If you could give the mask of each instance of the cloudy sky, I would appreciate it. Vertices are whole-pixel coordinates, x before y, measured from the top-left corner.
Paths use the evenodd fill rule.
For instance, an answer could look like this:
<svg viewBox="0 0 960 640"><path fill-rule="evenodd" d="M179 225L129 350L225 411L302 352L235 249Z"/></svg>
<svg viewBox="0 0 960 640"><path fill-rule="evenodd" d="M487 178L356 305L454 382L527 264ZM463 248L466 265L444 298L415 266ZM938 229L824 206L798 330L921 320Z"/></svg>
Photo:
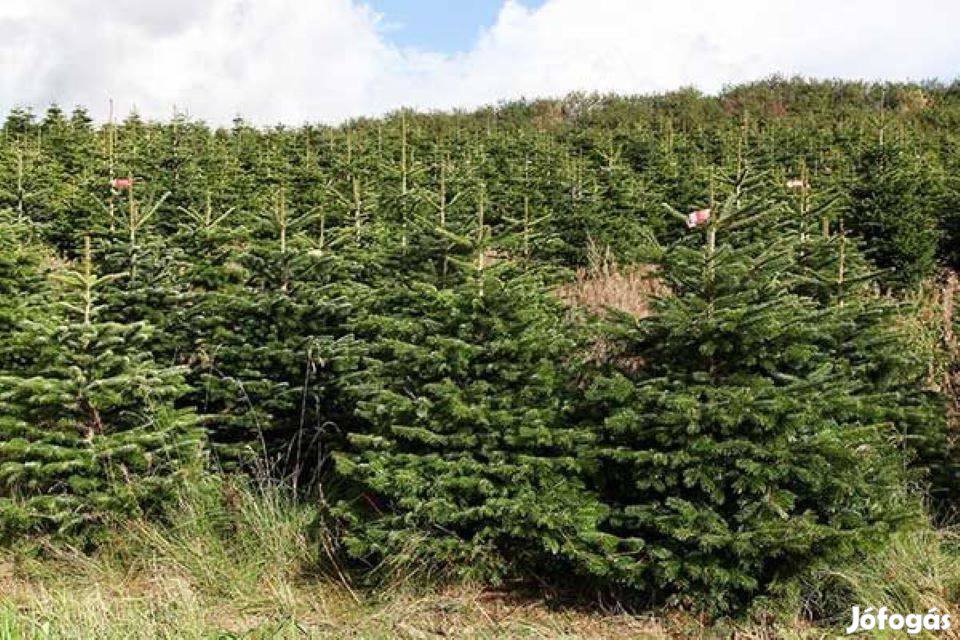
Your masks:
<svg viewBox="0 0 960 640"><path fill-rule="evenodd" d="M225 123L238 114L257 124L327 122L409 106L424 108L468 107L521 96L554 96L577 90L641 93L693 85L712 93L728 83L765 77L772 74L878 79L960 78L960 1L949 0L162 0L0 0L0 107L84 104L96 117L104 117L110 97L122 114L134 107L146 117L165 118L176 108L215 123Z"/></svg>

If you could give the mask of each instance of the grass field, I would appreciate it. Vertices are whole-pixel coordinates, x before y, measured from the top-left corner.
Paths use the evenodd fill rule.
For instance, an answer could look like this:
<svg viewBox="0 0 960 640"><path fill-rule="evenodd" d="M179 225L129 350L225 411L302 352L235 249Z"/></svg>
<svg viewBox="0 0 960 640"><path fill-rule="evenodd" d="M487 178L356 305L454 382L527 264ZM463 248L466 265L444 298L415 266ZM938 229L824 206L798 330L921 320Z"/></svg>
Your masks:
<svg viewBox="0 0 960 640"><path fill-rule="evenodd" d="M35 539L28 545L3 551L0 572L0 639L55 638L151 639L158 638L708 638L822 638L842 635L842 619L809 621L810 613L830 607L829 599L870 604L884 603L896 610L952 609L960 592L960 538L950 530L916 532L899 538L884 552L845 570L822 575L798 601L783 600L766 619L708 622L676 610L626 613L615 603L599 598L589 606L570 604L559 597L502 587L495 589L474 585L415 587L408 583L372 591L349 586L326 557L321 535L311 527L316 508L295 499L281 487L235 479L202 481L184 495L166 523L126 522L92 555L58 541Z"/></svg>

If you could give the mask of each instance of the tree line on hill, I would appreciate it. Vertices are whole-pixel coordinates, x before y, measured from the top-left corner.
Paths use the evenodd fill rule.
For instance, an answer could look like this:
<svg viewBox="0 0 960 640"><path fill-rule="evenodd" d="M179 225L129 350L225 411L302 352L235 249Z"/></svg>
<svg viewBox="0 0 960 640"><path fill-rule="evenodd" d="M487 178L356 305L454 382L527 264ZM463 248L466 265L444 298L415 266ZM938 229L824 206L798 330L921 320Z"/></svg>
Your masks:
<svg viewBox="0 0 960 640"><path fill-rule="evenodd" d="M691 91L632 98L577 95L448 114L398 113L334 126L212 128L181 116L163 124L130 117L96 126L83 110L10 113L0 143L0 529L7 540L44 531L97 542L98 530L119 518L152 513L198 473L268 468L321 501L339 553L356 575L372 582L403 566L419 566L442 576L494 581L535 575L649 601L669 601L717 612L737 611L810 571L863 553L936 509L956 506L958 469L949 399L931 375L931 351L909 332L917 290L957 266L960 225L960 87L769 80L707 96ZM661 286L647 317L569 308L555 292L588 258L588 246L604 247L622 264L641 264Z"/></svg>

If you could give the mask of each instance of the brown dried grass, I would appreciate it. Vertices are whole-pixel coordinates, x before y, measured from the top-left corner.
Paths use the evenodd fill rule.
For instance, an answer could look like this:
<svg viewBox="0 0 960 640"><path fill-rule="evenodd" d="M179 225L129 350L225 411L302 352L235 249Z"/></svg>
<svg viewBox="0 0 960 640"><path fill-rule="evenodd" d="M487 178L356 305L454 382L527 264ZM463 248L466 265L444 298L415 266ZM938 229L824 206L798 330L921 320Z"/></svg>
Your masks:
<svg viewBox="0 0 960 640"><path fill-rule="evenodd" d="M614 266L599 273L583 268L577 271L573 281L561 288L559 294L563 300L573 307L584 309L594 314L602 315L610 309L615 309L640 318L651 315L651 301L653 297L663 295L667 292L666 286L657 278L655 269L648 265L636 265L622 269Z"/></svg>
<svg viewBox="0 0 960 640"><path fill-rule="evenodd" d="M589 266L578 270L572 281L559 288L557 295L574 311L584 311L591 316L600 317L608 315L611 310L623 312L639 319L652 315L652 303L655 298L669 294L669 287L657 276L657 267L647 264L637 264L624 267L619 266L608 250L601 251L591 244L589 255ZM608 339L601 335L596 335L589 350L589 359L594 362L611 362L624 371L635 372L643 366L643 359L618 354L616 346Z"/></svg>
<svg viewBox="0 0 960 640"><path fill-rule="evenodd" d="M647 264L637 264L621 267L608 249L600 249L592 243L588 249L588 266L577 270L572 281L561 287L558 293L559 297L572 307L585 310L592 314L602 315L613 309L641 318L651 315L651 303L654 298L668 294L670 290L657 275L657 267Z"/></svg>

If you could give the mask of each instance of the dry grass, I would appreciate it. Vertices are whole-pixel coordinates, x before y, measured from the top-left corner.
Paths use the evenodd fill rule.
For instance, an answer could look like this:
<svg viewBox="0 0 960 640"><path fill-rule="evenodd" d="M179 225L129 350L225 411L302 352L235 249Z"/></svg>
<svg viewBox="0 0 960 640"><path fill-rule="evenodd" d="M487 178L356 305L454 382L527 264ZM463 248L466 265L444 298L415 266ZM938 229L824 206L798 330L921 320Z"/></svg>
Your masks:
<svg viewBox="0 0 960 640"><path fill-rule="evenodd" d="M931 389L943 393L948 402L949 413L955 429L960 425L960 342L957 337L957 297L960 286L957 273L947 270L935 278L930 279L904 297L910 312L899 314L894 322L908 342L910 351L920 355L928 364L927 386Z"/></svg>
<svg viewBox="0 0 960 640"><path fill-rule="evenodd" d="M652 315L652 300L669 294L669 288L657 275L656 269L653 265L639 264L623 267L619 266L608 250L600 250L592 243L589 249L589 266L577 270L572 281L557 289L557 295L573 312L584 312L597 317L604 317L612 310L626 313L640 319ZM613 361L623 370L636 371L644 365L639 358L615 355L615 346L598 332L589 350L589 357L596 362Z"/></svg>
<svg viewBox="0 0 960 640"><path fill-rule="evenodd" d="M563 286L558 293L565 302L573 307L586 310L594 314L603 314L609 309L615 309L641 318L651 315L650 303L653 298L667 294L667 287L658 279L654 268L648 265L636 265L622 269L612 260L598 266L578 269L573 281Z"/></svg>
<svg viewBox="0 0 960 640"><path fill-rule="evenodd" d="M468 585L433 591L403 587L359 594L336 577L336 571L319 571L325 560L321 545L309 534L317 509L294 499L288 491L275 485L259 486L245 481L209 479L186 492L165 525L142 521L124 524L94 556L42 538L0 553L0 639L93 638L115 639L290 638L656 638L669 636L658 622L626 615L550 607L545 601Z"/></svg>
<svg viewBox="0 0 960 640"><path fill-rule="evenodd" d="M324 579L292 579L261 585L261 590L231 597L209 592L193 577L155 566L153 571L106 569L78 556L13 569L0 584L0 639L95 638L111 639L302 638L329 638L434 640L442 638L607 639L654 639L731 637L763 639L824 637L822 630L802 627L779 627L711 628L692 616L677 613L662 618L549 607L545 602L468 585L434 592L369 594L360 601L343 585Z"/></svg>
<svg viewBox="0 0 960 640"><path fill-rule="evenodd" d="M640 615L625 614L614 602L585 609L540 597L468 584L432 589L404 584L377 592L355 590L336 578L336 571L319 571L324 562L322 547L309 532L316 513L315 506L295 500L283 486L254 484L246 481L208 479L184 494L169 523L133 522L122 526L94 556L43 538L0 552L0 639L201 639L404 638L416 640L444 638L738 638L760 640L836 637L837 623L821 628L790 613L792 605L784 603L777 622L710 624L685 612L669 610ZM891 606L895 611L930 607L952 608L960 591L956 533L923 531L901 538L880 554L824 575L808 591L842 611L853 603Z"/></svg>
<svg viewBox="0 0 960 640"><path fill-rule="evenodd" d="M32 579L25 576L5 580L0 595L9 616L15 618L17 633L5 635L0 624L0 637L22 638L206 638L231 634L244 637L313 638L432 638L445 637L604 638L661 637L656 626L629 618L555 612L539 606L488 598L481 589L416 596L400 594L383 601L356 602L342 585L325 581L287 582L265 586L263 592L252 592L242 599L226 599L209 594L187 576L173 574L85 575L81 573L57 578ZM70 565L56 565L57 569L71 571Z"/></svg>
<svg viewBox="0 0 960 640"><path fill-rule="evenodd" d="M86 558L82 554L60 553L58 558L41 561L4 560L5 577L0 584L0 638L214 638L218 637L295 638L654 638L677 637L653 620L625 615L552 609L542 602L469 586L427 593L368 594L358 602L351 590L333 580L292 576L268 578L235 591L229 585L211 590L205 579L162 559L136 568L116 566L108 560Z"/></svg>

